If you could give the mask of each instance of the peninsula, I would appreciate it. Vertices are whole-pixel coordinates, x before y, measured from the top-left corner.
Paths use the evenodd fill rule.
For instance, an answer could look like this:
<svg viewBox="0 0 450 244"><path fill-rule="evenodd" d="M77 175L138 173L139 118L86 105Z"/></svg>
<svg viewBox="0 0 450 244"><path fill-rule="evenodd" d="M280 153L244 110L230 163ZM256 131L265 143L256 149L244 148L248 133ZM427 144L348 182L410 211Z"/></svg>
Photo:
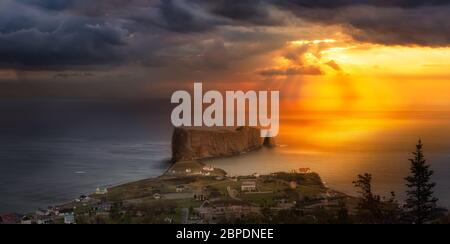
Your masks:
<svg viewBox="0 0 450 244"><path fill-rule="evenodd" d="M232 130L205 130L178 128L173 132L173 165L160 177L130 183L105 189L99 189L91 195L84 195L73 201L23 216L21 223L62 224L91 224L164 223L193 224L216 223L318 223L322 221L319 217L324 209L331 216L335 216L341 209L341 202L346 202L347 206L355 206L354 198L327 188L323 183L319 175L308 170L301 169L264 175L230 176L223 170L202 163L201 159L235 156L265 147L271 147L275 145L272 139L261 138L259 128L242 127Z"/></svg>

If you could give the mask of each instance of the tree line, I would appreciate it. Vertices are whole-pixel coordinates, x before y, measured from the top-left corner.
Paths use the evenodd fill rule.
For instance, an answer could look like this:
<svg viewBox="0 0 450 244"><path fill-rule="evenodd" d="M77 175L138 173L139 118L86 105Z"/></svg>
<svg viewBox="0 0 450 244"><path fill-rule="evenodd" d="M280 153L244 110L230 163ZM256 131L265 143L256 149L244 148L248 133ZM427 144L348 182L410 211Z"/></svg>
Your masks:
<svg viewBox="0 0 450 244"><path fill-rule="evenodd" d="M366 174L358 175L353 184L358 190L360 197L359 203L357 209L357 217L356 222L360 223L375 224L392 224L399 223L422 224L431 223L439 218L440 211L437 207L438 200L434 195L434 189L436 185L432 180L433 172L430 167L425 158L423 150L423 145L420 139L410 160L410 175L405 178L407 189L406 193L407 197L404 204L399 204L393 191L389 198L383 198L373 193L372 184L372 175L367 173Z"/></svg>

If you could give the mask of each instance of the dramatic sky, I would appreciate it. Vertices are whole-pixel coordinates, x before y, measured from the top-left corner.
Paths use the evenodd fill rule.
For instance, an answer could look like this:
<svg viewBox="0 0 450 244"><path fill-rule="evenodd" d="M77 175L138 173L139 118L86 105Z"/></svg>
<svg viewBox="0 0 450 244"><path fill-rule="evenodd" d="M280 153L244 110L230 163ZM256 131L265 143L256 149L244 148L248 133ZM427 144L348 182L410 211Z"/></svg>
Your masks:
<svg viewBox="0 0 450 244"><path fill-rule="evenodd" d="M203 81L208 88L229 89L280 89L284 98L302 102L294 105L314 109L336 109L352 107L356 109L376 109L382 106L388 109L419 107L442 109L449 106L450 71L450 1L444 0L214 0L1 0L0 5L0 97L167 97L175 89L191 87L193 81Z"/></svg>

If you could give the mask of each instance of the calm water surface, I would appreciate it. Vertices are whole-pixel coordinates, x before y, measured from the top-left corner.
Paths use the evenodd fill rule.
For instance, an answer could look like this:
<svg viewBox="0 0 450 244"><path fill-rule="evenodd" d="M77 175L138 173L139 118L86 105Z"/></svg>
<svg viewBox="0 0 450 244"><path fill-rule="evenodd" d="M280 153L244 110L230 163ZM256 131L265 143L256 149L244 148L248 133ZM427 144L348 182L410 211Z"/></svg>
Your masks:
<svg viewBox="0 0 450 244"><path fill-rule="evenodd" d="M36 100L1 100L0 108L0 212L25 212L63 202L93 191L96 187L114 185L135 180L158 176L169 167L171 127L169 119L171 109L165 102L140 100L128 101L64 100ZM427 158L436 172L434 178L438 185L436 192L442 206L450 207L450 112L444 112L353 112L345 114L312 113L283 119L281 123L282 129L279 141L280 147L273 150L263 150L238 157L208 161L218 167L223 168L231 174L244 175L255 173L268 173L308 167L319 173L328 186L350 194L356 193L351 183L358 173L373 173L375 190L381 194L387 194L391 191L396 191L400 198L404 197L404 178L408 173L410 153L419 137L423 138Z"/></svg>

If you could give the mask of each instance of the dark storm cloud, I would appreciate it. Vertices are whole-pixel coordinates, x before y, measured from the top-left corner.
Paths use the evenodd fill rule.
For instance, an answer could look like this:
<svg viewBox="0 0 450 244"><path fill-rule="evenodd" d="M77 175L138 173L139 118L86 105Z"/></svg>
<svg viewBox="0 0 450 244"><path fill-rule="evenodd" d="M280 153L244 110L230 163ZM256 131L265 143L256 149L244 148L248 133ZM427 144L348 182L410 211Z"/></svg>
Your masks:
<svg viewBox="0 0 450 244"><path fill-rule="evenodd" d="M171 59L175 62L178 55L184 58L185 47L189 45L189 41L202 43L202 39L192 40L189 33L206 33L214 31L220 26L239 26L244 22L251 26L252 21L262 24L267 23L268 13L261 1L244 1L231 8L228 1L218 1L212 5L212 1L198 0L100 0L96 1L80 0L5 0L0 3L0 67L24 69L56 69L79 66L107 65L134 62L152 66L160 66L159 60L168 60L164 55L158 54L167 50L182 50L182 53L170 53ZM216 62L215 68L223 66Z"/></svg>
<svg viewBox="0 0 450 244"><path fill-rule="evenodd" d="M409 10L407 11L400 9L380 9L376 10L370 9L350 9L345 17L336 17L335 20L339 23L348 23L349 27L349 32L357 41L377 43L388 45L410 45L433 46L448 46L450 43L450 23L447 18L450 14L450 6L434 8L429 7Z"/></svg>
<svg viewBox="0 0 450 244"><path fill-rule="evenodd" d="M293 13L301 19L327 25L341 25L347 33L357 40L367 42L390 45L411 45L434 46L448 46L450 43L450 25L448 19L450 15L450 1L446 0L432 0L430 1L420 0L336 0L338 1L326 0L310 1L304 0L284 0L275 2L279 7Z"/></svg>
<svg viewBox="0 0 450 244"><path fill-rule="evenodd" d="M450 12L450 6L447 0L292 0L163 0L1 0L0 5L0 67L12 67L24 69L54 69L69 67L118 64L134 62L150 66L170 65L179 59L186 60L204 55L211 57L212 68L227 67L230 61L243 53L251 55L279 47L285 37L279 37L256 31L250 31L236 34L229 31L224 31L224 27L242 27L252 30L262 27L287 24L279 15L275 15L276 10L290 12L307 23L311 22L326 25L339 25L356 40L391 45L449 46L450 42L450 25L448 19ZM218 55L212 55L207 40L215 39L228 42L227 46L219 45L217 51L224 55L223 61ZM251 46L257 46L258 50L245 52ZM240 48L229 48L230 42Z"/></svg>
<svg viewBox="0 0 450 244"><path fill-rule="evenodd" d="M18 0L18 2L19 2L32 5L43 8L53 10L60 10L65 9L73 5L75 1L71 0Z"/></svg>
<svg viewBox="0 0 450 244"><path fill-rule="evenodd" d="M196 1L169 0L161 1L160 9L159 11L163 20L162 22L162 26L174 31L181 32L198 32L207 31L213 29L216 25L221 23L221 21L203 10L198 4L192 3Z"/></svg>
<svg viewBox="0 0 450 244"><path fill-rule="evenodd" d="M14 67L41 66L39 67L54 66L83 65L89 64L108 63L120 62L121 57L121 52L118 47L124 45L127 32L117 26L109 25L93 24L92 22L83 20L68 21L52 32L45 32L35 28L26 29L15 32L0 35L0 62L5 66L10 65Z"/></svg>
<svg viewBox="0 0 450 244"><path fill-rule="evenodd" d="M270 1L260 0L243 0L239 1L231 0L215 0L217 1L202 0L203 4L207 7L208 10L214 14L236 21L240 21L244 23L248 23L258 25L270 25L281 24L281 21L271 16L270 11Z"/></svg>
<svg viewBox="0 0 450 244"><path fill-rule="evenodd" d="M392 7L411 8L425 6L433 6L444 5L448 4L448 0L274 0L273 2L281 6L297 7L310 8L320 8L333 9L352 6L363 5L381 7Z"/></svg>
<svg viewBox="0 0 450 244"><path fill-rule="evenodd" d="M0 4L0 65L4 67L23 68L40 68L56 66L71 66L121 62L121 47L127 43L128 31L115 23L84 16L69 16L61 14L50 14L27 5L23 5L13 1L6 0Z"/></svg>

